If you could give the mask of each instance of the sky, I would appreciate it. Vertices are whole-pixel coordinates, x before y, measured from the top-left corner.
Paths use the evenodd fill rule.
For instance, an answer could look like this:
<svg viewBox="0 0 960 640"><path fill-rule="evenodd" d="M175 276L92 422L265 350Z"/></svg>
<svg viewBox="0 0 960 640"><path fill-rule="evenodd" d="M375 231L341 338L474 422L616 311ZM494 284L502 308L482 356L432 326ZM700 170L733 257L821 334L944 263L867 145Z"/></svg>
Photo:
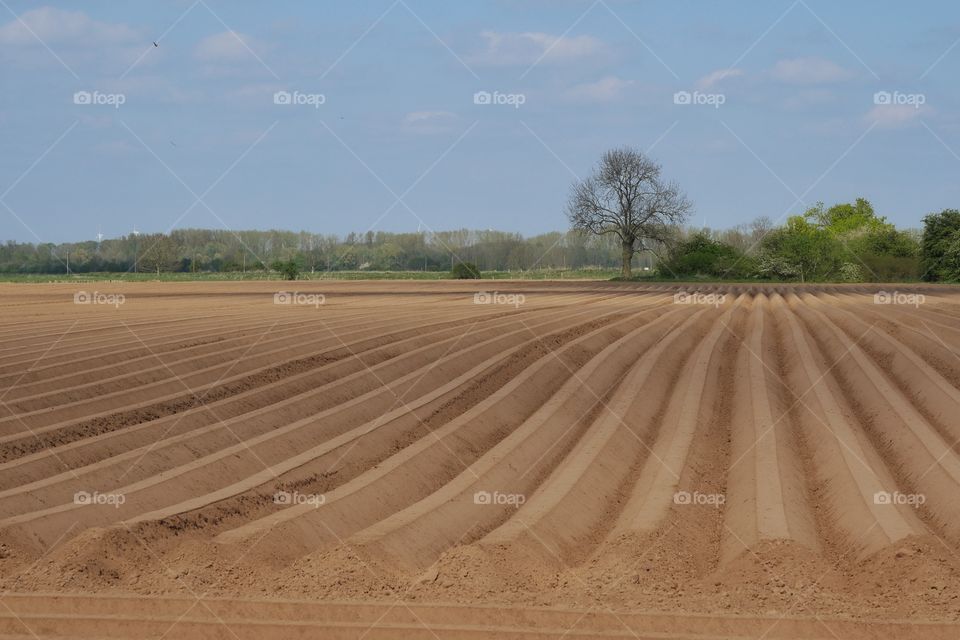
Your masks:
<svg viewBox="0 0 960 640"><path fill-rule="evenodd" d="M828 204L864 197L897 226L920 228L924 214L960 206L960 3L952 1L700 0L643 1L611 0L405 0L256 2L245 0L85 1L0 0L0 241L67 242L183 228L306 230L321 233L489 228L531 234L568 229L564 208L572 182L588 175L605 149L631 145L662 163L664 177L678 182L695 204L691 224L724 229L765 215L778 222L822 200Z"/></svg>

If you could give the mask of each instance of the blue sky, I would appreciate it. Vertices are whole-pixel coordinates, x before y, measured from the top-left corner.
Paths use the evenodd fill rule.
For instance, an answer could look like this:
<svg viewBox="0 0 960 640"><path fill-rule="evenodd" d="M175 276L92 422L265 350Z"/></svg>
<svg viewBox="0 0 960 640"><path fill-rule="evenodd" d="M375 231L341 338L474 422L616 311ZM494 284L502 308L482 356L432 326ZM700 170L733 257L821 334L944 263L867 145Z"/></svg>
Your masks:
<svg viewBox="0 0 960 640"><path fill-rule="evenodd" d="M605 149L625 144L649 151L695 202L694 223L720 229L765 215L777 221L819 200L830 203L864 196L897 225L918 227L924 214L960 205L960 4L954 2L696 1L552 0L305 2L178 0L130 3L2 0L0 4L0 240L60 242L182 227L304 230L342 234L348 231L489 228L532 233L567 229L563 208L572 180L587 174ZM491 93L491 104L474 104L477 92Z"/></svg>

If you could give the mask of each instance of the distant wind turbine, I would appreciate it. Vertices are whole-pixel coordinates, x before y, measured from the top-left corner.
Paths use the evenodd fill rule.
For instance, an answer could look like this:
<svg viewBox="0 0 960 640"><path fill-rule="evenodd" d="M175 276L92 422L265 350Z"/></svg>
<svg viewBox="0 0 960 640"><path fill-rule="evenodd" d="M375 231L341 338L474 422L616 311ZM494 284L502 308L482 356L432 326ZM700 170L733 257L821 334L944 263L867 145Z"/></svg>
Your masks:
<svg viewBox="0 0 960 640"><path fill-rule="evenodd" d="M138 240L140 233L134 225L132 233L135 239L134 248L134 260L133 269L134 273L139 273L138 262L138 255L139 249L138 244Z"/></svg>

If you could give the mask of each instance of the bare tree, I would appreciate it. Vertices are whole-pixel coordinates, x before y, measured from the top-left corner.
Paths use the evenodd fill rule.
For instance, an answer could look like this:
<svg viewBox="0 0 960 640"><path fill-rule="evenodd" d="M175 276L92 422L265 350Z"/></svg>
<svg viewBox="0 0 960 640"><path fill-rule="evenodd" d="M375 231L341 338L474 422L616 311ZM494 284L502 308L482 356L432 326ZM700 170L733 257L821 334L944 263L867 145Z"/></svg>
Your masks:
<svg viewBox="0 0 960 640"><path fill-rule="evenodd" d="M141 240L144 250L139 259L140 265L150 271L155 271L158 276L163 271L169 271L174 268L178 260L179 247L173 237L163 234L145 235Z"/></svg>
<svg viewBox="0 0 960 640"><path fill-rule="evenodd" d="M685 221L692 207L686 196L675 183L664 182L661 178L661 166L639 151L625 147L607 151L592 175L574 185L568 204L568 218L575 229L597 235L615 234L621 242L621 277L631 278L631 262L634 254L669 242L674 229Z"/></svg>

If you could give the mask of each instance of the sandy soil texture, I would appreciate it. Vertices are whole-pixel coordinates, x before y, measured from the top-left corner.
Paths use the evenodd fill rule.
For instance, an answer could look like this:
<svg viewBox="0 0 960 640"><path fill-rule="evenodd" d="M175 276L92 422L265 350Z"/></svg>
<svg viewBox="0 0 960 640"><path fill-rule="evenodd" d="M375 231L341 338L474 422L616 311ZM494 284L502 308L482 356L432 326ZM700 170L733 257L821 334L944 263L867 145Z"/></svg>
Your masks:
<svg viewBox="0 0 960 640"><path fill-rule="evenodd" d="M315 282L0 284L0 638L924 638L960 638L960 292L937 286L672 285L594 282Z"/></svg>

